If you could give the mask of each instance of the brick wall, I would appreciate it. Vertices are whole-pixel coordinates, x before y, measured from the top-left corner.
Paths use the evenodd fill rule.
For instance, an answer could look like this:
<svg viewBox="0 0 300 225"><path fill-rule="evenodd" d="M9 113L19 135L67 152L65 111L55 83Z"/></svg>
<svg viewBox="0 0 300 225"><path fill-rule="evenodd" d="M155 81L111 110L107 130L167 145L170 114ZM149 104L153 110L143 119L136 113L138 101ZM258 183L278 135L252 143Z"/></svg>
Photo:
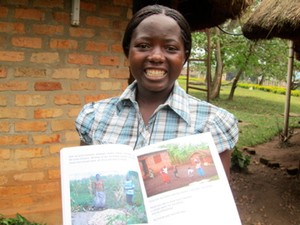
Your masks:
<svg viewBox="0 0 300 225"><path fill-rule="evenodd" d="M79 139L74 126L74 121L81 107L88 102L113 96L118 95L127 87L129 75L121 45L123 31L131 15L131 0L81 0L80 19L80 26L74 27L70 25L71 0L0 0L0 172L0 213L10 217L18 213L37 222L53 225L62 224L60 187L59 152L62 147L78 145Z"/></svg>

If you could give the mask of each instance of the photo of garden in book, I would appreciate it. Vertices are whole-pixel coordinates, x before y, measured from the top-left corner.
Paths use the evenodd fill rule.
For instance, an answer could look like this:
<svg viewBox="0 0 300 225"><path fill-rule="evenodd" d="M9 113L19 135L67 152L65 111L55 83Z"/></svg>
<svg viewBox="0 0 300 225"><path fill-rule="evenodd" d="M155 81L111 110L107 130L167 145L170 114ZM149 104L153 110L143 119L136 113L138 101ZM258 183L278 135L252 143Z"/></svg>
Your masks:
<svg viewBox="0 0 300 225"><path fill-rule="evenodd" d="M143 155L138 157L139 163L142 173L147 195L149 197L168 191L199 183L208 182L219 179L208 144L204 142L199 144L179 143L171 143L166 145L158 146L158 151Z"/></svg>
<svg viewBox="0 0 300 225"><path fill-rule="evenodd" d="M99 171L92 173L88 176L84 177L79 174L70 180L70 194L72 222L72 225L93 224L101 225L106 220L105 224L126 224L147 223L148 221L145 210L138 173L135 171L124 171L124 174L120 174L113 172L111 173Z"/></svg>

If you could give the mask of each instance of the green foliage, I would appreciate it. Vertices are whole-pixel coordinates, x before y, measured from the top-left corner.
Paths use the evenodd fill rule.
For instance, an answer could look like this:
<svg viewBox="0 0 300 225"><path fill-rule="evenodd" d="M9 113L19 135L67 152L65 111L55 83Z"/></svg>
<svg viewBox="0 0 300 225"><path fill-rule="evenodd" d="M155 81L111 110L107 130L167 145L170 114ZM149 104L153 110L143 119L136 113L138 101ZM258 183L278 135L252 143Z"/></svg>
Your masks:
<svg viewBox="0 0 300 225"><path fill-rule="evenodd" d="M249 89L254 89L268 92L272 92L272 93L285 95L286 93L286 88L282 87L272 86L267 86L255 84L239 83L238 82L237 86L242 88ZM299 97L300 95L300 91L298 90L292 90L291 92L291 96L294 96Z"/></svg>
<svg viewBox="0 0 300 225"><path fill-rule="evenodd" d="M252 158L248 155L246 155L242 152L236 148L235 147L232 153L231 160L231 169L234 170L238 171L245 170L248 166L250 163L250 159Z"/></svg>
<svg viewBox="0 0 300 225"><path fill-rule="evenodd" d="M26 218L21 215L17 213L15 218L5 218L4 216L0 215L0 225L43 225L35 222L31 222L26 219Z"/></svg>
<svg viewBox="0 0 300 225"><path fill-rule="evenodd" d="M191 155L191 154L195 152L195 151L204 150L208 149L208 147L205 143L201 143L198 145L179 145L171 144L164 147L168 148L168 151L172 164L182 164L188 162Z"/></svg>

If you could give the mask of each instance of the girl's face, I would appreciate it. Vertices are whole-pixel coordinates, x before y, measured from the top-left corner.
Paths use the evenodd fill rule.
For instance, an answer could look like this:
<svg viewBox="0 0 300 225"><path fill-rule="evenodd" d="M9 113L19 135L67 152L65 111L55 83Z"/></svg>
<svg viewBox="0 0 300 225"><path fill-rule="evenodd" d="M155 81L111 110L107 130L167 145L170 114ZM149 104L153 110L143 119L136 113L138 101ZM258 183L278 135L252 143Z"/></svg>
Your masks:
<svg viewBox="0 0 300 225"><path fill-rule="evenodd" d="M157 15L153 15L143 20L137 27L133 33L130 45L128 58L131 72L133 76L138 82L138 88L139 92L169 92L172 88L176 79L177 79L181 72L185 59L185 51L180 28L173 18L160 14Z"/></svg>

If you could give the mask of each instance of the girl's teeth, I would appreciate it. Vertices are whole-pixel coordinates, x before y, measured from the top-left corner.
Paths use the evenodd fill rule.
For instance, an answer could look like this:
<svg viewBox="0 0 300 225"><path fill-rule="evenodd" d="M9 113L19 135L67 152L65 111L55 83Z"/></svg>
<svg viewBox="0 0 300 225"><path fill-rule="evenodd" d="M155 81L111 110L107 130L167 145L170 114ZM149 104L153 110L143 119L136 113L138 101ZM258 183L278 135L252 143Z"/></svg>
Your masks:
<svg viewBox="0 0 300 225"><path fill-rule="evenodd" d="M166 73L164 71L160 70L148 70L146 71L148 76L156 77L160 77L164 75Z"/></svg>

